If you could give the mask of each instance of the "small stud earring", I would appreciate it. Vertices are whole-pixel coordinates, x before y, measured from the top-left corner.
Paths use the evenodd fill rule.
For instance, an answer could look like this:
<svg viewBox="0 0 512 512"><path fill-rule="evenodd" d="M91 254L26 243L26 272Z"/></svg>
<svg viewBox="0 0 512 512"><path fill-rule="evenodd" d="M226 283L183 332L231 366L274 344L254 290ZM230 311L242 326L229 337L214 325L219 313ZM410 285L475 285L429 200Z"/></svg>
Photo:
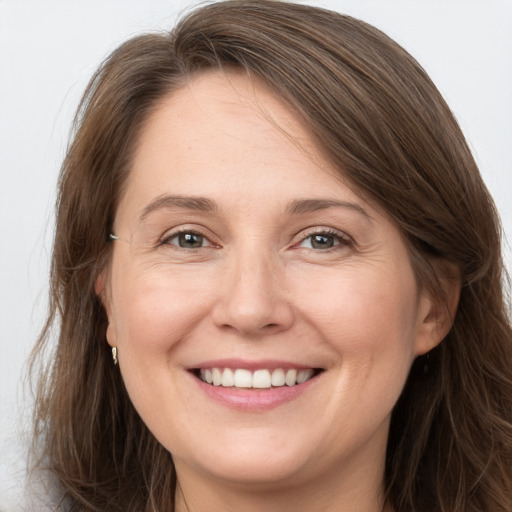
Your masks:
<svg viewBox="0 0 512 512"><path fill-rule="evenodd" d="M115 365L119 364L118 363L118 360L117 347L112 347L112 356L114 364Z"/></svg>

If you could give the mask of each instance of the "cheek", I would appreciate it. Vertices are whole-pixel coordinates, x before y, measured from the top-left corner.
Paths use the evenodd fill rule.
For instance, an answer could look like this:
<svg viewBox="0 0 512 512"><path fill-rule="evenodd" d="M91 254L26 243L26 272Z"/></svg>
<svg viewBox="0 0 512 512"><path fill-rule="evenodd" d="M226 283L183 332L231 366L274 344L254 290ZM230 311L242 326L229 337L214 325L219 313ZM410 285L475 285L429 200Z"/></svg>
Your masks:
<svg viewBox="0 0 512 512"><path fill-rule="evenodd" d="M176 344L183 340L204 315L204 311L208 306L208 294L205 289L193 279L181 279L177 276L166 276L165 273L132 272L125 274L119 282L114 299L114 319L119 347L125 353L129 352L140 357L161 356L163 352L171 351Z"/></svg>
<svg viewBox="0 0 512 512"><path fill-rule="evenodd" d="M302 298L300 304L301 313L314 333L319 334L323 344L330 348L333 355L330 376L330 393L322 413L325 422L329 425L326 446L333 450L339 447L341 452L348 438L348 446L358 446L380 429L388 420L406 381L414 356L417 296L414 278L398 268L392 272L388 268L347 266L341 271L331 273L327 276L315 275L315 286L306 290L303 279L300 286L305 287L296 294Z"/></svg>
<svg viewBox="0 0 512 512"><path fill-rule="evenodd" d="M115 290L115 311L114 326L118 343L120 368L127 391L136 410L152 432L166 432L172 437L169 431L170 417L175 424L181 420L171 413L174 409L184 410L188 403L184 392L177 396L174 390L178 389L180 380L180 347L187 343L189 337L205 315L204 311L209 307L205 288L185 279L168 279L161 274L154 277L149 273L133 274L125 274ZM187 426L180 426L185 432Z"/></svg>
<svg viewBox="0 0 512 512"><path fill-rule="evenodd" d="M333 273L323 279L316 279L315 289L304 290L296 295L304 297L300 308L311 325L320 331L325 341L340 354L339 364L346 365L350 362L350 368L369 377L374 371L407 374L413 359L416 335L417 315L417 294L415 281L412 272L397 270L379 271L379 267L353 268L346 267L343 272Z"/></svg>

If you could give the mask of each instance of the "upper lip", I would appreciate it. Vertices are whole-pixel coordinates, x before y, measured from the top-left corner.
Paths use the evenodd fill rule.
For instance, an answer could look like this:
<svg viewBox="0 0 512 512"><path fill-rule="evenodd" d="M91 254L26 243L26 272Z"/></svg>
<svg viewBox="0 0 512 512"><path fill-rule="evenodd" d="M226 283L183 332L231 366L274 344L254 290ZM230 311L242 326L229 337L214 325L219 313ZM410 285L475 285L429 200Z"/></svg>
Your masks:
<svg viewBox="0 0 512 512"><path fill-rule="evenodd" d="M269 369L269 370L278 368L287 369L303 369L318 368L318 366L281 360L270 359L252 360L247 360L231 358L227 359L220 359L204 361L189 367L190 370L216 368L246 369L248 370Z"/></svg>

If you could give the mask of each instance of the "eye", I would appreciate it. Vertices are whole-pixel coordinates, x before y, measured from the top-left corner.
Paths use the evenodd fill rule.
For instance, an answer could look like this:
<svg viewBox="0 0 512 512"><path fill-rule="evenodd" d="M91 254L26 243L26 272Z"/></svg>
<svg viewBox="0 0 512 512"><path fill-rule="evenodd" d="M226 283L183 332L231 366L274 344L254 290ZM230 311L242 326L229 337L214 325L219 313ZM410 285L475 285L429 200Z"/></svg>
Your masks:
<svg viewBox="0 0 512 512"><path fill-rule="evenodd" d="M302 240L296 247L318 250L328 250L341 245L349 245L350 243L348 236L334 231L319 231L305 236Z"/></svg>
<svg viewBox="0 0 512 512"><path fill-rule="evenodd" d="M162 244L167 244L176 246L180 248L187 249L196 249L204 247L208 247L213 246L208 239L200 233L193 231L188 230L172 234L162 241Z"/></svg>

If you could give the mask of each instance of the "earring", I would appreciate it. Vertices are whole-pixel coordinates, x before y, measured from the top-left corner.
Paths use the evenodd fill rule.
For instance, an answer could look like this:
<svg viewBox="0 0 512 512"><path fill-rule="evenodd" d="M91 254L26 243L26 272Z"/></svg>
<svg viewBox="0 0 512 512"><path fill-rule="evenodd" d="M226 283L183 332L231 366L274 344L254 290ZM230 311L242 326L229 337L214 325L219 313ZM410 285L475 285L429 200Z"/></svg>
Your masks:
<svg viewBox="0 0 512 512"><path fill-rule="evenodd" d="M118 360L117 347L112 347L112 356L114 365L116 365L118 364Z"/></svg>

